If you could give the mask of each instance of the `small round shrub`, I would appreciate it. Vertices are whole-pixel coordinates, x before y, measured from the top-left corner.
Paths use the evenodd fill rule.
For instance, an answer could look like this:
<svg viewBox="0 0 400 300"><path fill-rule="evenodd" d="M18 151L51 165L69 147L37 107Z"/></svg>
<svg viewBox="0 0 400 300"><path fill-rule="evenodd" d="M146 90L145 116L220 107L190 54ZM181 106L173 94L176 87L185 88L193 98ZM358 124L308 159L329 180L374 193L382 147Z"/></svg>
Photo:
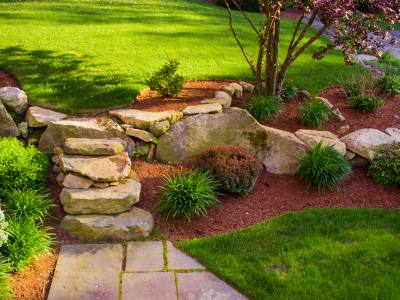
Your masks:
<svg viewBox="0 0 400 300"><path fill-rule="evenodd" d="M259 175L261 167L259 162L256 157L252 155L245 150L237 147L224 147L212 147L201 154L199 158L199 166L203 169L211 173L220 182L222 190L229 192L245 195L249 193L253 188Z"/></svg>
<svg viewBox="0 0 400 300"><path fill-rule="evenodd" d="M13 189L25 189L31 187L42 187L46 181L47 175L47 170L49 163L48 158L33 146L24 147L22 143L15 138L4 138L0 140L0 196L2 196L9 191Z"/></svg>
<svg viewBox="0 0 400 300"><path fill-rule="evenodd" d="M52 250L51 246L53 242L53 234L49 233L49 229L37 226L38 225L30 220L11 218L8 221L8 225L7 229L8 237L7 241L1 249L2 254L9 260L12 271L19 271L23 268L31 263L37 256L51 254Z"/></svg>
<svg viewBox="0 0 400 300"><path fill-rule="evenodd" d="M159 71L157 71L150 75L147 75L145 82L152 90L158 91L160 95L167 96L177 96L181 90L184 84L184 78L180 75L176 73L178 68L180 64L177 60L170 60L163 65Z"/></svg>
<svg viewBox="0 0 400 300"><path fill-rule="evenodd" d="M381 92L387 95L392 96L400 95L400 76L391 75L387 75L382 77L378 80L378 84L381 90Z"/></svg>
<svg viewBox="0 0 400 300"><path fill-rule="evenodd" d="M282 108L282 101L276 96L259 95L257 96L253 96L247 104L243 107L248 110L253 117L255 117L258 121L262 123L266 122L269 118L277 116L281 112Z"/></svg>
<svg viewBox="0 0 400 300"><path fill-rule="evenodd" d="M358 110L365 112L371 112L377 109L378 109L384 105L384 102L382 98L371 96L354 96L356 97L352 97L348 98L348 101L349 105Z"/></svg>
<svg viewBox="0 0 400 300"><path fill-rule="evenodd" d="M400 142L396 142L391 144L382 146L376 154L372 161L368 171L368 175L372 177L377 183L387 186L400 187Z"/></svg>
<svg viewBox="0 0 400 300"><path fill-rule="evenodd" d="M41 190L28 189L24 190L15 189L8 192L5 196L5 202L4 207L7 215L17 218L30 220L37 223L44 221L48 214L49 209L54 206L50 201L47 194Z"/></svg>
<svg viewBox="0 0 400 300"><path fill-rule="evenodd" d="M216 191L218 188L218 183L211 174L207 172L203 172L196 170L191 170L186 173L178 173L165 176L163 184L160 188L161 192L161 198L158 204L158 212L168 217L176 218L183 217L186 221L190 221L193 216L197 216L204 215L209 207L218 205L218 201Z"/></svg>
<svg viewBox="0 0 400 300"><path fill-rule="evenodd" d="M282 89L281 96L282 100L286 101L286 102L294 98L298 95L299 91L299 90L295 85L290 82L285 82Z"/></svg>
<svg viewBox="0 0 400 300"><path fill-rule="evenodd" d="M301 157L299 161L300 166L298 172L300 178L308 182L309 186L313 186L317 187L318 191L323 191L329 188L336 187L338 183L351 173L351 165L338 151L331 146L324 146L320 143L314 146L309 153Z"/></svg>
<svg viewBox="0 0 400 300"><path fill-rule="evenodd" d="M314 127L319 127L325 124L329 119L332 113L330 108L323 101L316 99L308 99L304 105L300 106L299 110L299 114L302 124Z"/></svg>

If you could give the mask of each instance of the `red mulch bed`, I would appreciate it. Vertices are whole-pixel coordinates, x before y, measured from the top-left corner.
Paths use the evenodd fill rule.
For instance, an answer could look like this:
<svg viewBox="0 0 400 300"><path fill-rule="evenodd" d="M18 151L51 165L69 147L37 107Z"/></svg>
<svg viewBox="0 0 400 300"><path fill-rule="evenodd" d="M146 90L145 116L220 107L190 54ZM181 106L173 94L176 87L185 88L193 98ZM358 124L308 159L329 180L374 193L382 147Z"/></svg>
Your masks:
<svg viewBox="0 0 400 300"><path fill-rule="evenodd" d="M6 72L7 71L0 70L0 88L3 87L19 87L19 83L17 79L12 75L11 74Z"/></svg>

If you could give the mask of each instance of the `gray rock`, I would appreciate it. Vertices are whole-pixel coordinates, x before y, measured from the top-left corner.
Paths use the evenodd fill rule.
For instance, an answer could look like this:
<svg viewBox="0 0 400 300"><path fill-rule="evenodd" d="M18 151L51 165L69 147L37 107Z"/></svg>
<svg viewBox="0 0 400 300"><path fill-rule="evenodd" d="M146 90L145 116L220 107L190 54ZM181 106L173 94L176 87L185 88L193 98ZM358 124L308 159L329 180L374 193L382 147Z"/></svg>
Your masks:
<svg viewBox="0 0 400 300"><path fill-rule="evenodd" d="M3 104L0 101L0 137L5 137L18 136L21 134L20 133L17 126L11 116L7 111Z"/></svg>
<svg viewBox="0 0 400 300"><path fill-rule="evenodd" d="M64 145L63 149L66 154L95 156L98 155L114 155L120 153L124 151L126 147L126 143L122 140L118 139L98 139L76 138L67 138Z"/></svg>
<svg viewBox="0 0 400 300"><path fill-rule="evenodd" d="M21 138L27 139L28 137L28 123L26 122L22 122L18 124L18 128L21 136L23 137Z"/></svg>
<svg viewBox="0 0 400 300"><path fill-rule="evenodd" d="M215 103L221 104L225 109L229 108L231 105L232 98L209 98L209 99L205 99L201 101L202 104L206 104Z"/></svg>
<svg viewBox="0 0 400 300"><path fill-rule="evenodd" d="M388 128L384 131L388 134L398 142L400 142L400 129L398 128Z"/></svg>
<svg viewBox="0 0 400 300"><path fill-rule="evenodd" d="M335 107L329 100L323 97L315 97L316 100L319 100L323 102L330 108L333 115L337 121L341 121L342 122L346 120L345 118L340 111L339 108Z"/></svg>
<svg viewBox="0 0 400 300"><path fill-rule="evenodd" d="M223 91L230 95L231 97L233 96L235 92L235 88L231 86L225 86L223 89Z"/></svg>
<svg viewBox="0 0 400 300"><path fill-rule="evenodd" d="M127 128L126 133L127 135L141 140L145 142L151 142L157 139L156 138L152 133L151 133L145 130L138 129L132 128Z"/></svg>
<svg viewBox="0 0 400 300"><path fill-rule="evenodd" d="M222 104L225 108L229 108L231 105L232 101L232 97L227 93L223 91L216 91L215 94L214 98L217 99L221 99L220 103L219 101L218 103Z"/></svg>
<svg viewBox="0 0 400 300"><path fill-rule="evenodd" d="M51 122L62 120L67 118L67 116L68 115L43 108L34 106L29 108L26 114L26 119L29 125L29 127L36 128L45 127Z"/></svg>
<svg viewBox="0 0 400 300"><path fill-rule="evenodd" d="M165 120L165 121L156 122L150 125L150 132L156 136L157 137L161 136L163 134L169 130L170 126L171 126L169 121Z"/></svg>
<svg viewBox="0 0 400 300"><path fill-rule="evenodd" d="M310 147L320 143L325 146L333 146L333 148L337 150L343 157L346 153L346 145L334 134L328 131L324 131L310 130L301 129L297 131L296 130L295 134L301 141Z"/></svg>
<svg viewBox="0 0 400 300"><path fill-rule="evenodd" d="M242 86L244 92L251 93L253 93L255 88L255 86L254 85L247 82L242 81L238 83Z"/></svg>
<svg viewBox="0 0 400 300"><path fill-rule="evenodd" d="M106 241L104 240L121 241L136 240L146 238L151 232L154 225L154 221L152 216L150 213L139 208L133 207L130 211L115 215L66 215L61 223L61 227L68 233L84 241Z"/></svg>
<svg viewBox="0 0 400 300"><path fill-rule="evenodd" d="M215 113L222 112L222 105L218 103L210 103L206 104L200 104L198 105L188 106L183 110L183 114L186 115L205 114Z"/></svg>
<svg viewBox="0 0 400 300"><path fill-rule="evenodd" d="M3 103L7 107L14 112L18 114L23 114L26 110L28 107L28 99L26 93L22 90L16 87L2 87L4 88L0 88L0 99Z"/></svg>
<svg viewBox="0 0 400 300"><path fill-rule="evenodd" d="M198 156L203 151L210 147L219 145L232 146L239 146L256 155L261 162L263 162L269 172L283 174L292 174L298 171L298 157L308 152L308 147L302 142L292 133L264 126L260 124L245 110L238 108L230 108L225 113L217 114L202 114L189 117L172 125L168 132L161 136L157 145L156 158L162 162L176 164L180 163L193 162Z"/></svg>
<svg viewBox="0 0 400 300"><path fill-rule="evenodd" d="M243 95L243 88L240 84L236 83L232 83L229 85L235 89L234 96L234 97L239 98L241 98Z"/></svg>
<svg viewBox="0 0 400 300"><path fill-rule="evenodd" d="M135 143L126 135L124 130L115 122L107 118L76 118L74 119L70 119L52 122L50 122L40 139L39 144L39 149L46 154L52 154L55 147L63 147L67 138L76 138L99 139L113 139L120 138L133 148Z"/></svg>
<svg viewBox="0 0 400 300"><path fill-rule="evenodd" d="M115 186L110 186L103 189L95 188L93 187L85 190L74 188L64 188L60 195L60 200L66 212L70 214L110 214L121 213L127 211L135 204L139 201L141 188L141 184L135 180L131 179L127 179L125 182ZM68 174L66 178L70 175Z"/></svg>
<svg viewBox="0 0 400 300"><path fill-rule="evenodd" d="M89 178L78 175L77 174L69 173L64 177L63 184L62 182L63 187L73 189L88 189L94 184L93 180L89 179Z"/></svg>
<svg viewBox="0 0 400 300"><path fill-rule="evenodd" d="M119 181L120 179L128 177L131 167L131 161L126 151L112 156L97 156L93 157L85 156L62 155L60 161L60 168L65 173L73 172L89 178L97 182L106 182Z"/></svg>
<svg viewBox="0 0 400 300"><path fill-rule="evenodd" d="M148 130L151 124L157 122L168 120L171 122L175 122L176 120L181 118L181 114L178 112L170 111L156 112L152 112L144 111L133 109L122 109L118 110L114 110L109 112L110 115L119 119L123 123L132 125L136 128L146 130Z"/></svg>

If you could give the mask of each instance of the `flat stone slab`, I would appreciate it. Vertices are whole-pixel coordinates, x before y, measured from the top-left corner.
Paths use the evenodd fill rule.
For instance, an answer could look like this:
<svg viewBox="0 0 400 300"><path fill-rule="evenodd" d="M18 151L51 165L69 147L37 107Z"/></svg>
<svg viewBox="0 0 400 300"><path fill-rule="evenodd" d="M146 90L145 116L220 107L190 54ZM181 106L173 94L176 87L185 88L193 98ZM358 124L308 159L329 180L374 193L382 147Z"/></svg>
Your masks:
<svg viewBox="0 0 400 300"><path fill-rule="evenodd" d="M295 134L302 142L311 147L315 146L316 144L321 143L325 146L332 146L336 150L343 156L346 154L346 145L334 134L328 131L323 131L311 130L301 129L297 131L296 130Z"/></svg>
<svg viewBox="0 0 400 300"><path fill-rule="evenodd" d="M93 187L85 190L72 188L64 188L60 195L60 200L65 211L70 214L112 214L121 213L130 209L135 204L140 200L141 184L137 181L133 179L127 179L125 182L115 186L110 186L102 189ZM65 178L66 178L70 175L68 174Z"/></svg>
<svg viewBox="0 0 400 300"><path fill-rule="evenodd" d="M229 100L222 98L208 98L201 101L202 105L203 104L217 103L220 104L225 108L229 108L231 105L231 100Z"/></svg>
<svg viewBox="0 0 400 300"><path fill-rule="evenodd" d="M183 110L183 114L186 115L205 114L222 112L222 105L218 103L209 103L207 104L202 104L190 106L188 106Z"/></svg>
<svg viewBox="0 0 400 300"><path fill-rule="evenodd" d="M163 241L147 241L145 242L129 242L127 248L126 266L125 271L128 272L159 271L162 271L164 266L163 245Z"/></svg>
<svg viewBox="0 0 400 300"><path fill-rule="evenodd" d="M231 287L226 283L211 273L207 272L193 272L191 273L177 273L178 285L178 299L183 300L197 300L210 299L233 300L247 300L247 298L241 294Z"/></svg>
<svg viewBox="0 0 400 300"><path fill-rule="evenodd" d="M60 224L63 230L72 235L84 241L122 241L135 240L145 238L151 233L154 225L154 221L152 215L148 212L134 206L130 211L114 215L66 215Z"/></svg>
<svg viewBox="0 0 400 300"><path fill-rule="evenodd" d="M89 178L78 175L76 174L70 173L66 175L65 175L63 179L62 186L67 188L74 189L88 189L94 184L93 180L89 179Z"/></svg>
<svg viewBox="0 0 400 300"><path fill-rule="evenodd" d="M74 155L87 155L92 156L109 155L113 155L118 154L124 151L126 146L126 142L118 139L98 139L76 138L67 138L63 147L64 153Z"/></svg>
<svg viewBox="0 0 400 300"><path fill-rule="evenodd" d="M174 247L172 243L168 241L167 244L167 252L168 270L205 270L205 267L203 266L193 258L187 255L178 249Z"/></svg>
<svg viewBox="0 0 400 300"><path fill-rule="evenodd" d="M28 123L28 126L34 128L46 127L50 122L62 120L67 118L67 115L65 114L42 108L41 107L31 106L27 111L26 115L26 119Z"/></svg>
<svg viewBox="0 0 400 300"><path fill-rule="evenodd" d="M149 273L127 273L123 274L122 279L122 300L177 300L177 296L174 272L151 272Z"/></svg>
<svg viewBox="0 0 400 300"><path fill-rule="evenodd" d="M119 287L120 275L123 258L123 250L122 245L116 244L106 244L92 245L62 245L49 294L48 300L112 300L119 300Z"/></svg>
<svg viewBox="0 0 400 300"><path fill-rule="evenodd" d="M65 173L72 172L80 174L98 182L108 182L117 181L128 176L131 168L131 161L127 152L123 152L112 156L95 156L97 157L82 156L62 155L60 161L60 168Z"/></svg>
<svg viewBox="0 0 400 300"><path fill-rule="evenodd" d="M137 138L145 142L150 142L155 140L156 138L153 134L145 130L133 128L128 128L127 127L126 132L127 135L132 137Z"/></svg>
<svg viewBox="0 0 400 300"><path fill-rule="evenodd" d="M132 125L136 128L145 130L149 129L150 124L161 121L168 120L172 117L172 113L168 111L158 112L152 112L144 111L133 109L121 109L119 110L114 110L109 112L110 115L116 117L121 121L126 124Z"/></svg>
<svg viewBox="0 0 400 300"><path fill-rule="evenodd" d="M384 131L392 137L398 142L400 142L400 129L398 128L388 128Z"/></svg>

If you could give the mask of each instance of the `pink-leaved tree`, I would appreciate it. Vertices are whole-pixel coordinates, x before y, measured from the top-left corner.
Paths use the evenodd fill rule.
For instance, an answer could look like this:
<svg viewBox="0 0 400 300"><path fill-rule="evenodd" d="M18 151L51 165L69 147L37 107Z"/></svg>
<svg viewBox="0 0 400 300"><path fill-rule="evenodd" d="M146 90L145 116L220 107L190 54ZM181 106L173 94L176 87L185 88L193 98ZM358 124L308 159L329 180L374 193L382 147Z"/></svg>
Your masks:
<svg viewBox="0 0 400 300"><path fill-rule="evenodd" d="M400 0L362 0L364 4L375 8L373 13L363 11L359 9L359 0L259 0L261 14L265 17L260 25L256 25L251 19L241 8L237 0L224 0L229 14L229 22L231 30L241 50L255 77L257 91L265 91L270 94L279 95L282 90L289 66L329 29L330 33L330 41L325 47L320 47L313 57L321 60L330 49L337 48L343 52L346 63L351 63L353 54L358 52L374 54L380 56L383 52L383 41L388 41L392 43L396 43L395 39L390 35L390 31L396 23L400 22ZM294 28L284 60L279 62L281 13L284 2L288 3L300 10L302 14ZM258 39L258 53L254 59L250 57L240 40L234 26L231 9L233 4L239 9ZM316 32L311 30L313 22L318 19L323 24Z"/></svg>

